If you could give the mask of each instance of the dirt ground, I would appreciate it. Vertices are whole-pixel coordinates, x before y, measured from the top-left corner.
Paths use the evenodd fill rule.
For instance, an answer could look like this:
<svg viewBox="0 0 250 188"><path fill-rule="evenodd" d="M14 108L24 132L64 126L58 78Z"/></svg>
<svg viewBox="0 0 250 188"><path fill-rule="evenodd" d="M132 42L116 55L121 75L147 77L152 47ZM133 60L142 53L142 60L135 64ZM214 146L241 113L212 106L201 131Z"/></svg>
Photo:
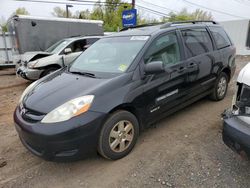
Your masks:
<svg viewBox="0 0 250 188"><path fill-rule="evenodd" d="M60 187L139 187L244 187L250 187L250 175L249 171L250 163L234 153L223 144L221 136L222 124L220 116L224 109L230 106L235 87L234 83L239 71L250 59L250 57L237 57L237 70L234 78L230 85L227 96L222 102L214 102L204 99L166 118L158 123L153 127L146 130L140 136L137 144L132 152L126 157L117 161L112 161L106 160L97 155L77 162L65 163L57 163L45 161L33 155L22 146L14 127L12 116L15 107L23 90L28 86L29 82L15 76L13 70L4 70L0 71L0 133L0 187L12 187L21 188L36 187L40 188L49 187L55 188Z"/></svg>

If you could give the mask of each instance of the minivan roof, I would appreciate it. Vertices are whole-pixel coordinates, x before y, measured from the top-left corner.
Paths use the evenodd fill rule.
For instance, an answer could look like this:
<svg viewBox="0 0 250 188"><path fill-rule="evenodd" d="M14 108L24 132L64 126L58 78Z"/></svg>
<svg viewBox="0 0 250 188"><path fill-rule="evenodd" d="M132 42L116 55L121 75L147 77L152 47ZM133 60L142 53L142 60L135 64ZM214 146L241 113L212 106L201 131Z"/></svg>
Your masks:
<svg viewBox="0 0 250 188"><path fill-rule="evenodd" d="M135 27L123 29L125 30L112 35L111 37L114 36L124 36L143 35L153 35L157 34L163 30L164 28L165 32L167 30L173 30L177 28L187 28L203 26L204 27L209 25L209 26L213 25L220 26L214 21L185 21L181 22L174 22L158 23L152 24L140 25Z"/></svg>

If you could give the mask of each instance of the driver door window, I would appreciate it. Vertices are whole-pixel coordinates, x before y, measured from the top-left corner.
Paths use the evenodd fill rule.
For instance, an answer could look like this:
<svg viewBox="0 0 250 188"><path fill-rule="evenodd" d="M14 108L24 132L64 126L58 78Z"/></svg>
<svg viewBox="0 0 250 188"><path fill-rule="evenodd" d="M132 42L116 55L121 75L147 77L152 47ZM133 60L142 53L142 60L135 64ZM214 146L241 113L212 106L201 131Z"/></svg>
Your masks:
<svg viewBox="0 0 250 188"><path fill-rule="evenodd" d="M162 61L165 67L166 67L177 64L180 62L180 51L177 39L176 33L174 32L173 32L160 37L154 41L148 51L145 56L144 61L146 64L155 61Z"/></svg>
<svg viewBox="0 0 250 188"><path fill-rule="evenodd" d="M86 46L86 39L82 39L84 40L80 40L73 42L66 47L65 46L64 50L60 53L63 54L65 49L68 48L72 49L71 50L71 53L81 52L84 51L84 46Z"/></svg>

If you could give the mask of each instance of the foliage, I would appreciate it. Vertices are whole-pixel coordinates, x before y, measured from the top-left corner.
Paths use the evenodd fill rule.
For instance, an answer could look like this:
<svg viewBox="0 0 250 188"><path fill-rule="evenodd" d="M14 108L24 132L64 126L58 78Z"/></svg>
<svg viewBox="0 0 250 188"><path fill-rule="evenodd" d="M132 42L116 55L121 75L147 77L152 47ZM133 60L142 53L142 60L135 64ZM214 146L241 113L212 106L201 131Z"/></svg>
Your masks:
<svg viewBox="0 0 250 188"><path fill-rule="evenodd" d="M2 24L4 25L0 25L1 29L3 32L7 32L8 31L7 24Z"/></svg>
<svg viewBox="0 0 250 188"><path fill-rule="evenodd" d="M122 28L122 14L123 10L130 9L132 8L131 4L124 2L121 0L106 0L104 5L100 0L95 4L93 10L91 11L87 9L87 10L78 11L73 14L73 13L69 11L69 17L72 18L86 19L101 20L105 21L103 26L104 31L116 31ZM161 20L145 18L142 12L138 12L137 19L137 24L141 25L142 24L162 22L184 21L189 20L212 20L213 18L210 12L208 12L198 9L192 12L188 12L185 8L178 12L170 12L167 17L163 17ZM55 7L52 14L57 17L66 17L66 10L59 7Z"/></svg>
<svg viewBox="0 0 250 188"><path fill-rule="evenodd" d="M104 5L99 1L95 4L93 9L91 12L88 10L78 11L74 14L73 15L70 11L69 13L69 17L73 18L88 19L99 20L103 20L104 22L104 26L103 26L105 31L117 31L117 30L122 28L122 21L121 23L122 18L122 14L123 10L132 8L130 3L125 3L120 0L106 0L106 4ZM66 11L62 9L59 7L55 7L53 13L51 14L57 17L66 17Z"/></svg>
<svg viewBox="0 0 250 188"><path fill-rule="evenodd" d="M200 9L197 9L193 12L189 13L186 8L185 8L180 11L181 12L176 13L174 12L170 12L168 15L168 17L165 17L161 20L167 22L179 21L196 20L212 20L213 18L211 13L209 12L204 11Z"/></svg>
<svg viewBox="0 0 250 188"><path fill-rule="evenodd" d="M213 16L212 16L211 12L207 12L200 9L196 9L192 14L192 15L195 21L196 20L213 20Z"/></svg>
<svg viewBox="0 0 250 188"><path fill-rule="evenodd" d="M23 7L21 7L17 9L16 10L13 14L14 15L29 15L29 12Z"/></svg>
<svg viewBox="0 0 250 188"><path fill-rule="evenodd" d="M59 7L55 7L53 10L52 15L56 17L65 17L66 19L67 15L66 10ZM72 18L73 17L71 12L69 9L68 12L69 18Z"/></svg>
<svg viewBox="0 0 250 188"><path fill-rule="evenodd" d="M17 8L15 12L12 13L10 17L14 16L15 15L29 15L29 12L23 7L19 7L21 8ZM7 32L8 31L8 27L7 24L8 24L6 20L2 17L0 25L1 29L3 32Z"/></svg>

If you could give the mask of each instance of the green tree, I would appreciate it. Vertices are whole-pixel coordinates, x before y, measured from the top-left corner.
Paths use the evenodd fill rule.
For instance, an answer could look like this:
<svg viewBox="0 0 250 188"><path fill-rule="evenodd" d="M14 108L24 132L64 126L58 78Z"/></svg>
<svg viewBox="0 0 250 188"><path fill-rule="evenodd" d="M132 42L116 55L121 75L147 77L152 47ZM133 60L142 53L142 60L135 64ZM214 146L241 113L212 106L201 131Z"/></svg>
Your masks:
<svg viewBox="0 0 250 188"><path fill-rule="evenodd" d="M6 23L2 24L0 24L1 29L3 32L7 32L8 30L8 28Z"/></svg>
<svg viewBox="0 0 250 188"><path fill-rule="evenodd" d="M92 11L91 16L90 18L96 20L104 20L104 10L100 3L100 1L94 5L93 12Z"/></svg>
<svg viewBox="0 0 250 188"><path fill-rule="evenodd" d="M186 8L185 8L180 11L181 12L176 13L174 12L170 12L168 15L168 17L163 17L162 21L166 21L171 22L176 21L180 21L197 20L212 20L213 18L211 12L207 12L199 9L197 9L193 12L188 12Z"/></svg>
<svg viewBox="0 0 250 188"><path fill-rule="evenodd" d="M16 10L13 14L14 15L29 15L29 12L23 7L21 7L17 9Z"/></svg>
<svg viewBox="0 0 250 188"><path fill-rule="evenodd" d="M7 22L5 18L5 17L2 16L0 20L0 27L3 32L7 32Z"/></svg>
<svg viewBox="0 0 250 188"><path fill-rule="evenodd" d="M193 19L196 20L213 20L213 16L212 16L211 12L207 12L200 9L196 9L192 14Z"/></svg>
<svg viewBox="0 0 250 188"><path fill-rule="evenodd" d="M29 12L23 7L19 7L21 8L17 8L16 11L11 14L10 18L15 15L29 15ZM6 20L2 17L0 25L1 29L3 32L7 32L8 31L7 20Z"/></svg>
<svg viewBox="0 0 250 188"><path fill-rule="evenodd" d="M106 0L105 5L99 0L100 1L96 2L94 6L92 11L87 10L77 11L73 13L69 11L69 17L71 18L88 19L99 20L103 20L104 22L104 26L103 24L104 31L117 31L117 30L122 28L122 12L127 9L131 9L132 7L130 3L122 2L122 0ZM58 17L66 17L66 10L63 9L59 7L55 7L53 10L52 15ZM140 24L144 24L150 22L157 22L157 20L153 19L146 19L139 15L137 15L137 23Z"/></svg>
<svg viewBox="0 0 250 188"><path fill-rule="evenodd" d="M75 15L73 17L81 19L90 19L91 17L91 13L88 9L86 10L80 11L76 11Z"/></svg>
<svg viewBox="0 0 250 188"><path fill-rule="evenodd" d="M55 7L53 10L52 15L56 17L60 17L65 18L67 17L66 9L64 9L60 7ZM73 18L74 17L71 11L69 9L68 12L68 16L69 18Z"/></svg>

